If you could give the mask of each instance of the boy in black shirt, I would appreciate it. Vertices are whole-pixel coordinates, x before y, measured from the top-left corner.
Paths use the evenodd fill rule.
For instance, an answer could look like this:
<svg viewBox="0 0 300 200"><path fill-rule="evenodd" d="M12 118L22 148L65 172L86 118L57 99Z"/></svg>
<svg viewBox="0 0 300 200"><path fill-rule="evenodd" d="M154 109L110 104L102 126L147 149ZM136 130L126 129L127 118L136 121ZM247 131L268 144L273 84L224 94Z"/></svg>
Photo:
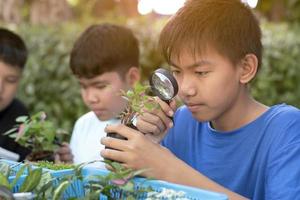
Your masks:
<svg viewBox="0 0 300 200"><path fill-rule="evenodd" d="M20 116L29 114L24 104L15 98L17 90L27 58L27 54L28 54L26 46L23 40L16 34L4 28L0 28L0 148L13 152L19 155L19 160L23 160L29 152L29 150L18 145L13 139L3 135L7 131L12 128L16 124L15 119Z"/></svg>

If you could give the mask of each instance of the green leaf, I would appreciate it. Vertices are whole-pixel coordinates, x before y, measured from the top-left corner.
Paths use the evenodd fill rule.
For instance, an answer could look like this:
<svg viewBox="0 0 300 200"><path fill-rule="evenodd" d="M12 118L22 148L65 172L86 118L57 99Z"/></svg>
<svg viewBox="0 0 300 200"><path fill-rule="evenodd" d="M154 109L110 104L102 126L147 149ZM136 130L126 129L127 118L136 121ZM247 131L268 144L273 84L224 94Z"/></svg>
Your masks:
<svg viewBox="0 0 300 200"><path fill-rule="evenodd" d="M50 173L48 172L44 173L43 173L40 181L37 187L36 188L37 193L39 197L46 196L52 196L53 186L53 178L52 178ZM37 199L39 199L38 197Z"/></svg>
<svg viewBox="0 0 300 200"><path fill-rule="evenodd" d="M9 135L16 132L18 129L19 128L13 128L9 130L4 133L3 135Z"/></svg>
<svg viewBox="0 0 300 200"><path fill-rule="evenodd" d="M25 170L29 168L29 166L27 165L23 165L18 171L16 174L15 178L13 180L10 185L10 188L13 188L14 187L21 176L22 175L23 175Z"/></svg>
<svg viewBox="0 0 300 200"><path fill-rule="evenodd" d="M42 176L42 168L36 168L38 169L33 169L25 179L22 185L21 184L20 192L30 192L34 189L36 188L40 181Z"/></svg>
<svg viewBox="0 0 300 200"><path fill-rule="evenodd" d="M63 193L67 188L70 184L71 183L67 180L62 182L61 182L57 188L55 189L53 197L53 200L60 200Z"/></svg>
<svg viewBox="0 0 300 200"><path fill-rule="evenodd" d="M16 118L16 122L21 123L27 122L26 121L28 118L28 116L20 116Z"/></svg>
<svg viewBox="0 0 300 200"><path fill-rule="evenodd" d="M1 162L0 165L0 173L7 177L9 176L10 172L10 165L6 163Z"/></svg>
<svg viewBox="0 0 300 200"><path fill-rule="evenodd" d="M4 174L0 173L0 185L2 185L8 188L10 188L10 186L9 182L7 178Z"/></svg>
<svg viewBox="0 0 300 200"><path fill-rule="evenodd" d="M125 184L125 185L119 187L122 189L122 190L130 192L134 192L134 184L130 181Z"/></svg>

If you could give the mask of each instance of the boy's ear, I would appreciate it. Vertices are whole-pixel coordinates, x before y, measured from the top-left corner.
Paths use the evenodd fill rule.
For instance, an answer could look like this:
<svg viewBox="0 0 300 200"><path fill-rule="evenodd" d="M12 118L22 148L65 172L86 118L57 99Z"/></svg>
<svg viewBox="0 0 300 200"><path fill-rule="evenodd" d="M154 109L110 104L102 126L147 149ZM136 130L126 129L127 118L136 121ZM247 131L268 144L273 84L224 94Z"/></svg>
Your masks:
<svg viewBox="0 0 300 200"><path fill-rule="evenodd" d="M257 72L258 66L258 61L257 57L253 54L248 54L241 60L241 64L240 68L241 72L240 77L240 82L244 84L246 84L250 82L255 76Z"/></svg>
<svg viewBox="0 0 300 200"><path fill-rule="evenodd" d="M132 86L134 86L134 84L140 80L140 73L139 68L135 67L131 67L128 71L126 75L126 79L127 83L128 83Z"/></svg>

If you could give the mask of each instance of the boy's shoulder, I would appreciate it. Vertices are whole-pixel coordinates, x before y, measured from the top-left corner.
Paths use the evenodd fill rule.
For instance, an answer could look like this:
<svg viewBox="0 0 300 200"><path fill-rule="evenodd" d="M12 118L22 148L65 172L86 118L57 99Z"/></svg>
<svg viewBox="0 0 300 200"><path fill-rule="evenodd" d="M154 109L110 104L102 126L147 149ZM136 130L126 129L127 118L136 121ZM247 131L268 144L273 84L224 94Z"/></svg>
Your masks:
<svg viewBox="0 0 300 200"><path fill-rule="evenodd" d="M271 107L270 108L268 112L268 116L274 120L274 121L278 122L278 120L282 123L291 121L300 121L300 110L297 108L293 106L285 104L279 104Z"/></svg>
<svg viewBox="0 0 300 200"><path fill-rule="evenodd" d="M264 124L261 127L265 128L266 130L273 139L278 142L277 146L284 146L292 143L298 141L300 142L300 136L299 132L300 128L300 110L297 108L293 106L285 104L278 104L280 105L275 105L271 107L270 108L267 112L266 116L261 120L260 124ZM276 146L276 141L273 146Z"/></svg>
<svg viewBox="0 0 300 200"><path fill-rule="evenodd" d="M9 105L10 106L6 107L4 111L1 111L1 113L6 113L7 115L15 117L16 116L24 115L28 115L28 110L26 106L25 106L23 102L15 98Z"/></svg>

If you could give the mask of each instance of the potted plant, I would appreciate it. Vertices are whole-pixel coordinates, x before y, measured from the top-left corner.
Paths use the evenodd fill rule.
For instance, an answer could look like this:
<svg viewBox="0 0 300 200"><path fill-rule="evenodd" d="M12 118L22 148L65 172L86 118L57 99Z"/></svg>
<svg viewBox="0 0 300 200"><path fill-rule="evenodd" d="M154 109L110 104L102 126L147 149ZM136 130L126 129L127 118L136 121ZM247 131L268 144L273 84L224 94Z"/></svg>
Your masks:
<svg viewBox="0 0 300 200"><path fill-rule="evenodd" d="M148 95L151 86L143 85L140 83L136 83L132 89L127 91L128 92L122 91L122 97L126 99L127 101L127 107L126 107L124 112L122 112L120 116L121 122L123 124L129 127L136 129L136 128L133 123L133 119L139 114L142 114L142 110L143 108L147 108L148 110L152 110L158 107L156 106L159 106L152 101L152 97ZM122 139L127 139L122 136L116 133L108 133L107 136Z"/></svg>
<svg viewBox="0 0 300 200"><path fill-rule="evenodd" d="M43 112L39 112L30 117L26 116L17 117L16 121L18 124L12 129L5 133L6 134L15 139L16 142L25 147L31 149L31 153L26 157L26 160L33 161L41 160L45 160L54 161L54 150L57 149L60 143L58 140L59 136L61 136L67 132L56 128L51 121L46 120L46 114Z"/></svg>

